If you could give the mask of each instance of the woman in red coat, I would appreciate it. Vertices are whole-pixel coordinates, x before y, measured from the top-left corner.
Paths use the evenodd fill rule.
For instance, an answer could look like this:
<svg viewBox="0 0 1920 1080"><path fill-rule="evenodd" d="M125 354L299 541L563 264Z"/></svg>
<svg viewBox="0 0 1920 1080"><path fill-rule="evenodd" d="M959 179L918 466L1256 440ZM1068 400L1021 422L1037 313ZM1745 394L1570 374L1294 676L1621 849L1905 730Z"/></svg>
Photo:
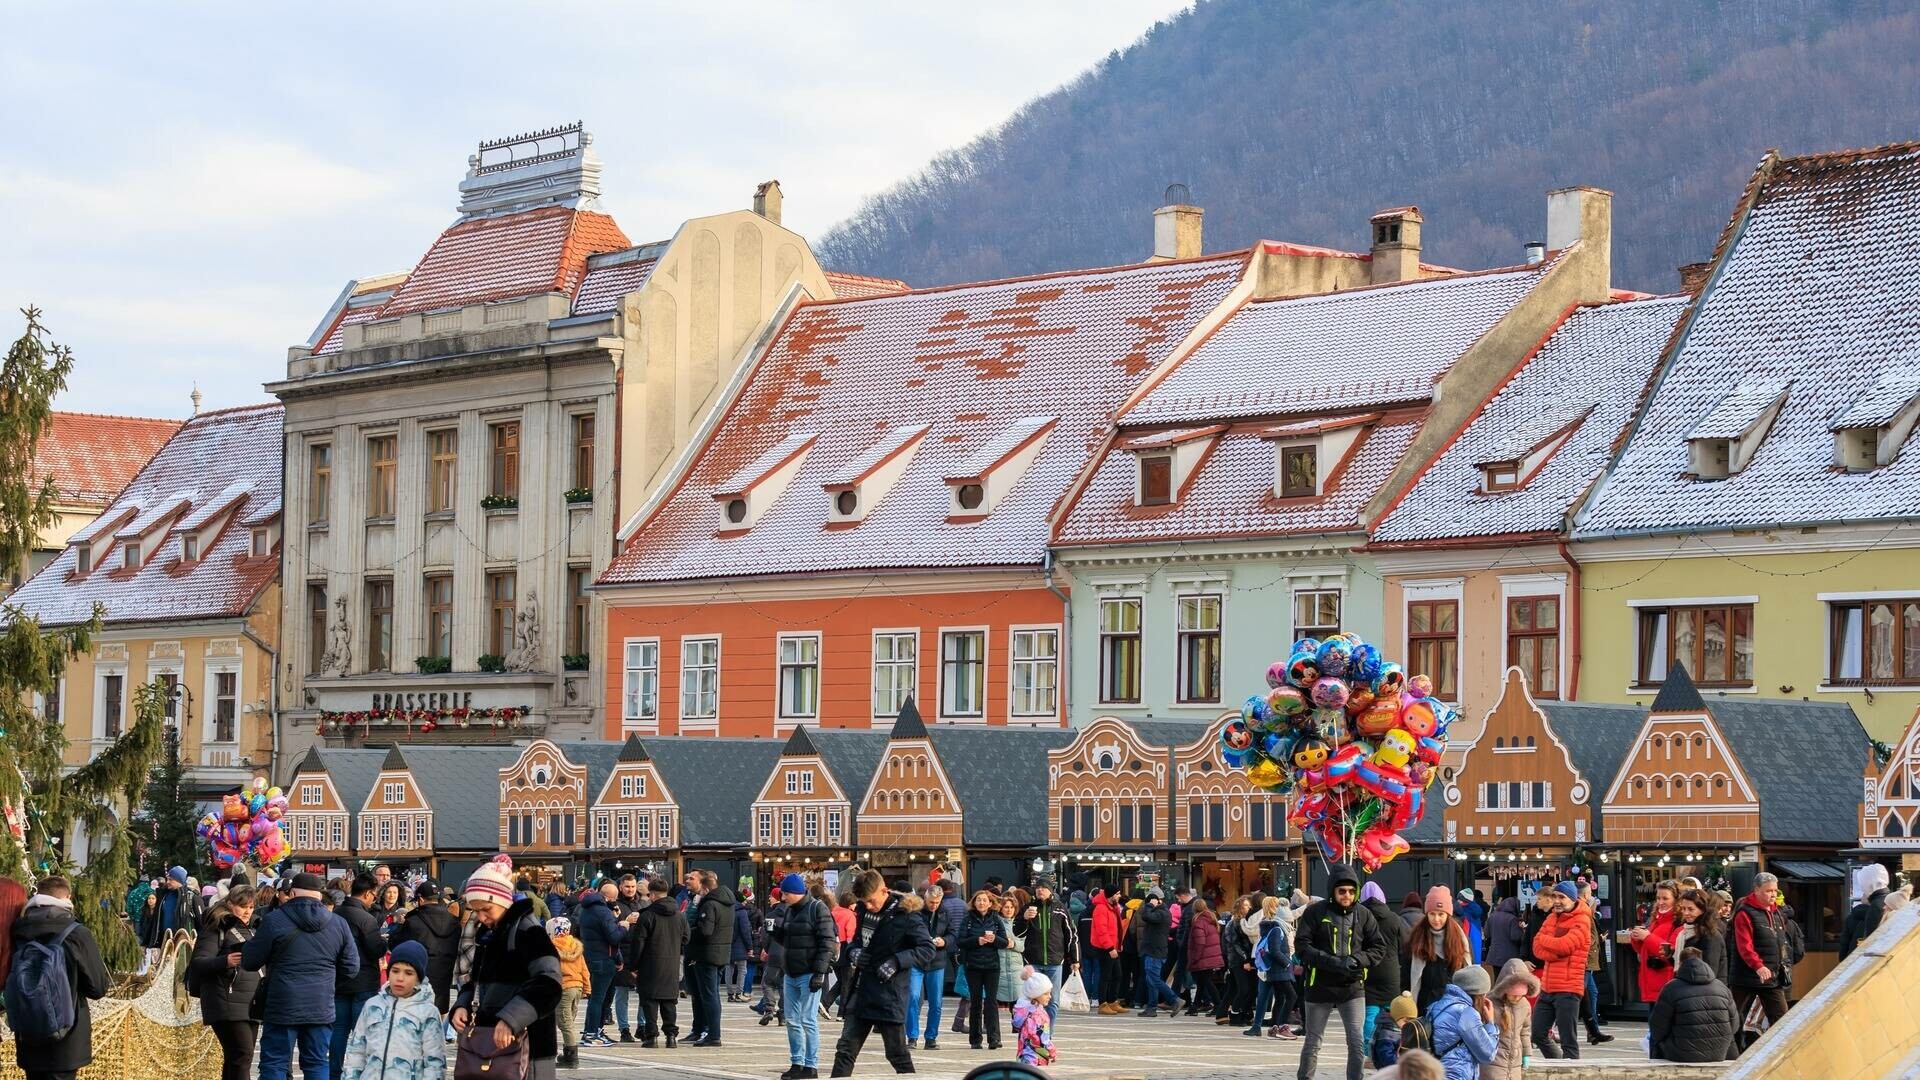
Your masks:
<svg viewBox="0 0 1920 1080"><path fill-rule="evenodd" d="M1218 917L1212 913L1205 899L1198 898L1193 901L1191 924L1187 929L1187 968L1198 984L1208 988L1211 994L1209 1004L1218 1003L1224 993L1223 980L1225 965ZM1188 1016L1199 1015L1199 995L1196 991L1195 997L1185 1011Z"/></svg>
<svg viewBox="0 0 1920 1080"><path fill-rule="evenodd" d="M1645 925L1634 929L1630 936L1632 946L1639 958L1638 987L1641 1001L1651 1003L1658 999L1660 992L1673 977L1676 960L1674 942L1682 926L1676 911L1678 884L1672 881L1662 881L1656 887L1654 907Z"/></svg>

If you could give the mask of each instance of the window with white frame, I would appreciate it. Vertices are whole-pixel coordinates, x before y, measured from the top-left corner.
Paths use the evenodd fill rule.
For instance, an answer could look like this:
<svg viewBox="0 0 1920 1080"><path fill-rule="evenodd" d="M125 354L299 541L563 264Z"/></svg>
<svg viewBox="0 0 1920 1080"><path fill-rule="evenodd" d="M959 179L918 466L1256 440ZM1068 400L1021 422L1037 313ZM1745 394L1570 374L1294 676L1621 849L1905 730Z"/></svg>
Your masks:
<svg viewBox="0 0 1920 1080"><path fill-rule="evenodd" d="M795 844L795 835L796 815L793 810L781 810L780 815L780 842L784 844Z"/></svg>
<svg viewBox="0 0 1920 1080"><path fill-rule="evenodd" d="M809 809L804 812L803 819L803 844L808 847L816 847L819 843L820 812L816 809Z"/></svg>
<svg viewBox="0 0 1920 1080"><path fill-rule="evenodd" d="M790 795L799 794L800 770L787 770L784 775L785 793Z"/></svg>
<svg viewBox="0 0 1920 1080"><path fill-rule="evenodd" d="M382 800L384 804L390 805L403 803L405 799L405 786L403 782L382 782Z"/></svg>
<svg viewBox="0 0 1920 1080"><path fill-rule="evenodd" d="M655 721L658 715L659 655L658 639L626 640L624 647L624 675L623 714L625 719Z"/></svg>
<svg viewBox="0 0 1920 1080"><path fill-rule="evenodd" d="M383 849L391 849L393 837L393 823L391 818L382 817L379 822L379 846Z"/></svg>
<svg viewBox="0 0 1920 1080"><path fill-rule="evenodd" d="M716 637L683 638L682 645L682 660L681 713L682 719L717 719L717 704L719 685L720 639Z"/></svg>
<svg viewBox="0 0 1920 1080"><path fill-rule="evenodd" d="M1221 662L1222 656L1221 597L1217 595L1179 596L1176 605L1176 634L1178 642L1178 700L1183 703L1218 703L1221 698Z"/></svg>
<svg viewBox="0 0 1920 1080"><path fill-rule="evenodd" d="M239 690L238 686L239 674L238 670L217 670L212 673L212 706L209 717L212 742L235 742Z"/></svg>
<svg viewBox="0 0 1920 1080"><path fill-rule="evenodd" d="M801 771L800 778L800 793L804 795L810 795L814 793L815 789L815 775L811 770Z"/></svg>
<svg viewBox="0 0 1920 1080"><path fill-rule="evenodd" d="M843 843L844 829L844 816L842 811L835 809L830 809L827 814L827 843L835 845Z"/></svg>
<svg viewBox="0 0 1920 1080"><path fill-rule="evenodd" d="M126 676L124 670L114 671L104 671L99 672L99 682L96 694L96 736L110 739L119 737L124 729L125 717L125 694Z"/></svg>
<svg viewBox="0 0 1920 1080"><path fill-rule="evenodd" d="M941 635L941 671L942 715L958 717L984 716L986 635L984 631L947 631Z"/></svg>
<svg viewBox="0 0 1920 1080"><path fill-rule="evenodd" d="M616 815L615 841L618 846L625 847L631 843L631 837L630 818L628 814L622 813Z"/></svg>
<svg viewBox="0 0 1920 1080"><path fill-rule="evenodd" d="M633 816L634 842L636 847L648 847L652 842L651 831L652 819L652 813L642 812Z"/></svg>
<svg viewBox="0 0 1920 1080"><path fill-rule="evenodd" d="M645 798L647 793L646 775L642 774L629 774L623 776L621 782L621 798Z"/></svg>
<svg viewBox="0 0 1920 1080"><path fill-rule="evenodd" d="M1136 704L1141 701L1141 623L1142 601L1139 597L1103 598L1100 603L1100 699L1103 703Z"/></svg>
<svg viewBox="0 0 1920 1080"><path fill-rule="evenodd" d="M672 818L671 811L658 811L657 817L658 835L658 843L661 848L673 847L672 824Z"/></svg>
<svg viewBox="0 0 1920 1080"><path fill-rule="evenodd" d="M892 717L897 715L914 692L917 676L917 633L910 631L903 632L883 631L875 633L873 641L873 716L878 717Z"/></svg>
<svg viewBox="0 0 1920 1080"><path fill-rule="evenodd" d="M612 814L606 813L596 814L595 825L595 845L599 847L607 847L610 842L611 827L610 819Z"/></svg>
<svg viewBox="0 0 1920 1080"><path fill-rule="evenodd" d="M777 640L778 653L779 715L781 719L803 719L817 716L819 708L820 668L820 635L816 633L803 634L780 634Z"/></svg>
<svg viewBox="0 0 1920 1080"><path fill-rule="evenodd" d="M770 810L761 810L757 812L756 830L757 842L763 844L772 843L772 814Z"/></svg>
<svg viewBox="0 0 1920 1080"><path fill-rule="evenodd" d="M1320 639L1340 633L1341 622L1342 593L1337 589L1317 589L1313 590L1298 590L1293 593L1294 621L1293 631L1295 640L1305 637Z"/></svg>
<svg viewBox="0 0 1920 1080"><path fill-rule="evenodd" d="M321 784L315 783L302 783L300 797L302 806L317 806L323 802L323 789Z"/></svg>
<svg viewBox="0 0 1920 1080"><path fill-rule="evenodd" d="M337 817L331 822L330 835L330 847L343 850L346 846L344 817Z"/></svg>
<svg viewBox="0 0 1920 1080"><path fill-rule="evenodd" d="M1010 680L1013 716L1050 717L1056 713L1058 665L1058 629L1037 629L1015 630L1011 633L1011 662Z"/></svg>

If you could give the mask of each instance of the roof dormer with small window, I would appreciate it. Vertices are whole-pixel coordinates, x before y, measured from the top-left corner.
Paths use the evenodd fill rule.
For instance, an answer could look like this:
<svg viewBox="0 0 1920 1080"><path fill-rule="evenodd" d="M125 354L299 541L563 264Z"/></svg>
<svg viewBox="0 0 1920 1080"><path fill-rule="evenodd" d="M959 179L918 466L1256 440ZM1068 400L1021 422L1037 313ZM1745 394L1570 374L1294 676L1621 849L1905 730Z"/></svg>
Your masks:
<svg viewBox="0 0 1920 1080"><path fill-rule="evenodd" d="M1516 427L1491 445L1475 464L1480 473L1480 494L1496 494L1519 489L1532 479L1572 436L1595 408L1592 404L1571 409L1546 412Z"/></svg>
<svg viewBox="0 0 1920 1080"><path fill-rule="evenodd" d="M1054 416L1030 416L1021 418L982 444L953 466L946 479L950 494L949 521L971 521L987 517L1013 488L1037 455L1055 424Z"/></svg>
<svg viewBox="0 0 1920 1080"><path fill-rule="evenodd" d="M743 532L751 528L777 501L797 472L817 438L812 433L793 433L770 448L717 486L712 494L720 509L719 533L724 534Z"/></svg>
<svg viewBox="0 0 1920 1080"><path fill-rule="evenodd" d="M1274 444L1274 471L1273 496L1284 499L1319 497L1325 493L1370 426L1382 418L1382 412L1370 412L1297 421L1268 426L1259 432L1259 437Z"/></svg>
<svg viewBox="0 0 1920 1080"><path fill-rule="evenodd" d="M141 514L142 508L138 502L129 501L107 511L69 538L68 545L76 550L75 577L84 577L97 565L98 559L112 547L114 536L118 529Z"/></svg>
<svg viewBox="0 0 1920 1080"><path fill-rule="evenodd" d="M1135 505L1143 507L1174 504L1229 425L1217 424L1209 426L1177 429L1130 438L1122 442L1119 448L1134 455L1136 462Z"/></svg>
<svg viewBox="0 0 1920 1080"><path fill-rule="evenodd" d="M1781 381L1741 384L1725 396L1688 434L1690 474L1700 480L1724 479L1743 470L1756 453L1786 401L1792 383Z"/></svg>
<svg viewBox="0 0 1920 1080"><path fill-rule="evenodd" d="M162 546L161 541L173 524L189 512L198 493L182 489L159 501L113 533L113 539L121 545L121 564L116 570L135 571Z"/></svg>
<svg viewBox="0 0 1920 1080"><path fill-rule="evenodd" d="M243 479L230 484L215 498L191 510L175 522L169 530L169 535L178 538L178 560L187 563L199 562L203 552L210 549L221 532L231 520L233 511L247 498L254 488L253 480Z"/></svg>
<svg viewBox="0 0 1920 1080"><path fill-rule="evenodd" d="M828 499L828 527L851 527L863 520L889 493L910 464L930 427L926 424L904 424L889 428L874 443L829 476L822 485Z"/></svg>
<svg viewBox="0 0 1920 1080"><path fill-rule="evenodd" d="M1868 393L1855 401L1830 424L1835 440L1834 464L1850 472L1869 471L1893 463L1920 418L1920 367L1906 367L1882 375Z"/></svg>

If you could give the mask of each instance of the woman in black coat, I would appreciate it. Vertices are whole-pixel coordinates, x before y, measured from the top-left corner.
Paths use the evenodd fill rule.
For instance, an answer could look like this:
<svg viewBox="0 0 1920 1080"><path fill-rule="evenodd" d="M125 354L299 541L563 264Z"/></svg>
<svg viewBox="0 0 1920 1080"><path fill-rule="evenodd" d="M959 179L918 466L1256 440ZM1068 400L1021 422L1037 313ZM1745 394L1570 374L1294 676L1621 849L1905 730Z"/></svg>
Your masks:
<svg viewBox="0 0 1920 1080"><path fill-rule="evenodd" d="M965 918L957 932L958 958L964 968L968 989L966 1013L971 1048L982 1049L983 1032L990 1048L998 1049L1001 1041L998 1009L995 1002L995 989L999 976L999 953L1012 947L1013 940L995 909L995 898L990 891L982 889L974 893Z"/></svg>
<svg viewBox="0 0 1920 1080"><path fill-rule="evenodd" d="M1650 1056L1678 1062L1703 1063L1726 1061L1736 1056L1735 1035L1739 1028L1739 1015L1730 991L1717 979L1697 949L1685 949L1674 977L1661 991L1649 1014Z"/></svg>
<svg viewBox="0 0 1920 1080"><path fill-rule="evenodd" d="M499 903L477 893L471 880L464 895L481 927L469 978L454 1002L454 1025L463 1032L470 1025L486 1032L503 1023L513 1034L527 1039L531 1078L552 1078L558 1045L555 1011L562 995L559 957L530 899L519 899L503 911Z"/></svg>
<svg viewBox="0 0 1920 1080"><path fill-rule="evenodd" d="M252 1015L261 980L260 972L247 970L239 965L240 951L256 930L253 914L255 888L243 885L233 888L224 902L210 910L195 946L188 973L197 990L203 1021L218 1039L223 1055L222 1080L247 1080L251 1075L259 1024Z"/></svg>
<svg viewBox="0 0 1920 1080"><path fill-rule="evenodd" d="M1716 901L1702 890L1686 890L1676 902L1675 908L1682 927L1674 942L1675 956L1690 948L1699 950L1706 965L1720 983L1725 985L1729 982L1727 936Z"/></svg>

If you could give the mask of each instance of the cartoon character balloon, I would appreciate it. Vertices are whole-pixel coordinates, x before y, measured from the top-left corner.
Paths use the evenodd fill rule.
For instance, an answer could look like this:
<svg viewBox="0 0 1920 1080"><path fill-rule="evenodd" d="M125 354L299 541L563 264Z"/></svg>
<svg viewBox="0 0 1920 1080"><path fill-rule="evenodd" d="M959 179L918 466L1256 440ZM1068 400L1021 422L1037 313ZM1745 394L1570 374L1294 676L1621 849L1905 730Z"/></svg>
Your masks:
<svg viewBox="0 0 1920 1080"><path fill-rule="evenodd" d="M1264 671L1267 691L1247 699L1239 716L1224 726L1220 736L1222 756L1231 767L1246 769L1249 782L1265 791L1297 793L1289 819L1312 839L1328 859L1354 859L1370 873L1410 848L1402 833L1421 821L1425 811L1424 791L1433 782L1454 710L1435 696L1432 680L1423 674L1412 675L1355 634L1339 633L1322 640L1303 638Z"/></svg>

